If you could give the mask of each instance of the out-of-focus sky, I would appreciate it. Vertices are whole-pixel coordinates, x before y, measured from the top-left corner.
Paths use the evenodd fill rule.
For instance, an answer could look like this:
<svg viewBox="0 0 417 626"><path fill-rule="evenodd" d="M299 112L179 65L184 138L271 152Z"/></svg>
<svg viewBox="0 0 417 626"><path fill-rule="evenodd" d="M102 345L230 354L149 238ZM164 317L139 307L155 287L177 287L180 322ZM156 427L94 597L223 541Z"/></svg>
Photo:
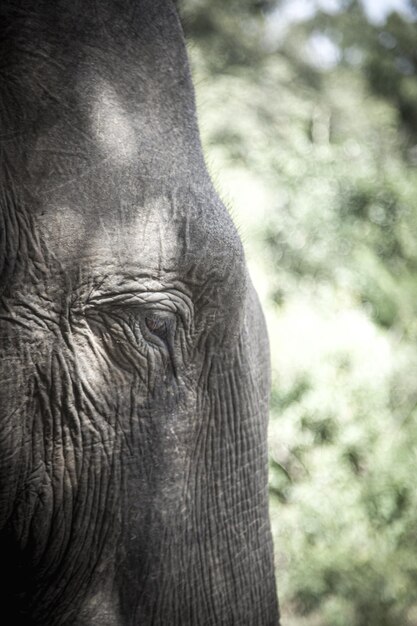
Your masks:
<svg viewBox="0 0 417 626"><path fill-rule="evenodd" d="M342 0L285 0L268 18L265 36L265 45L273 50L292 24L310 19L318 9L334 15L342 10ZM408 0L360 0L364 8L369 21L377 25L384 24L388 15L395 11L402 15L408 20L417 20L417 12L410 7ZM340 49L324 33L316 33L310 39L306 54L311 62L318 68L325 70L334 67L340 59Z"/></svg>
<svg viewBox="0 0 417 626"><path fill-rule="evenodd" d="M279 6L276 13L278 21L289 23L298 21L302 21L311 17L317 9L321 9L331 13L337 13L341 8L341 0L287 0L283 4ZM407 17L411 18L413 14L412 9L410 8L408 0L361 0L367 14L369 20L376 24L384 23L387 15L392 11L396 11Z"/></svg>
<svg viewBox="0 0 417 626"><path fill-rule="evenodd" d="M384 22L386 15L393 11L396 11L407 17L412 17L412 11L407 0L361 0L370 21L380 24Z"/></svg>

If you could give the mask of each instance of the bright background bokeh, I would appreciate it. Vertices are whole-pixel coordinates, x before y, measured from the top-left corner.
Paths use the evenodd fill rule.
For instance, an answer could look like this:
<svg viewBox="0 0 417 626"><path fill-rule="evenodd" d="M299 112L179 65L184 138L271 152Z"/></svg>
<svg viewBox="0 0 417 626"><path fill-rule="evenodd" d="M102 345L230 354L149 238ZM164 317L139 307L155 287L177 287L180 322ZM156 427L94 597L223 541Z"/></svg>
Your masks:
<svg viewBox="0 0 417 626"><path fill-rule="evenodd" d="M284 626L417 626L417 31L417 1L392 0L183 0L182 11L196 87L199 118L208 165L218 190L231 211L243 239L253 280L262 299L270 333L273 375L270 429L270 473L271 515L275 544L278 583Z"/></svg>

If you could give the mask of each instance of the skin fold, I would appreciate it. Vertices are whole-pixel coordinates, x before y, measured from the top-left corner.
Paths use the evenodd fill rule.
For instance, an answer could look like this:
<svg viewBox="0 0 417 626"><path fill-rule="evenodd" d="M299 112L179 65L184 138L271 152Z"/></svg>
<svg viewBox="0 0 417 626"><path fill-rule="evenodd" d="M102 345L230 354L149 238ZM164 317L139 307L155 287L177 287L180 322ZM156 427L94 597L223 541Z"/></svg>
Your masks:
<svg viewBox="0 0 417 626"><path fill-rule="evenodd" d="M0 527L1 565L6 582L0 592L3 609L12 624L59 626L202 625L277 626L278 616L268 511L266 437L269 385L268 342L262 313L248 275L240 239L207 174L200 145L192 87L181 27L170 0L1 0L0 7Z"/></svg>

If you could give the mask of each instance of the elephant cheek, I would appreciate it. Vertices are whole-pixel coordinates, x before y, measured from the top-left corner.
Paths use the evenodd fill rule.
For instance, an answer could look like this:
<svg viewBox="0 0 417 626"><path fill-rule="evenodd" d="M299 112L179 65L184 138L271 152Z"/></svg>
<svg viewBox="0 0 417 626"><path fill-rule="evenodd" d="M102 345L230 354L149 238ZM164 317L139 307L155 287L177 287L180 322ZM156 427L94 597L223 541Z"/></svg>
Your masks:
<svg viewBox="0 0 417 626"><path fill-rule="evenodd" d="M161 355L141 352L130 345L113 345L87 332L78 334L74 341L71 367L73 382L79 386L78 402L79 413L94 426L107 425L108 437L117 439L120 444L125 446L128 457L132 457L130 462L142 466L146 474L151 466L161 468L164 462L174 467L183 466L183 460L196 425L197 399L197 384L194 376L178 358L175 373Z"/></svg>

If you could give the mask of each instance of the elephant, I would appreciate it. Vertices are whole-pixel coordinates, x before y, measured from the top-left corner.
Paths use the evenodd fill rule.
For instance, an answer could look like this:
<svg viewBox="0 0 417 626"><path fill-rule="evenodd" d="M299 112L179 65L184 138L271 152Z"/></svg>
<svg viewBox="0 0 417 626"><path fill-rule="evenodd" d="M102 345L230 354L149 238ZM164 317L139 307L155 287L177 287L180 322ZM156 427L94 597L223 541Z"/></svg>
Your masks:
<svg viewBox="0 0 417 626"><path fill-rule="evenodd" d="M2 0L0 7L0 525L3 613L11 624L54 626L220 626L276 626L279 622L268 502L266 438L270 381L268 338L260 303L250 280L239 235L207 172L197 124L193 86L178 11L171 0Z"/></svg>

